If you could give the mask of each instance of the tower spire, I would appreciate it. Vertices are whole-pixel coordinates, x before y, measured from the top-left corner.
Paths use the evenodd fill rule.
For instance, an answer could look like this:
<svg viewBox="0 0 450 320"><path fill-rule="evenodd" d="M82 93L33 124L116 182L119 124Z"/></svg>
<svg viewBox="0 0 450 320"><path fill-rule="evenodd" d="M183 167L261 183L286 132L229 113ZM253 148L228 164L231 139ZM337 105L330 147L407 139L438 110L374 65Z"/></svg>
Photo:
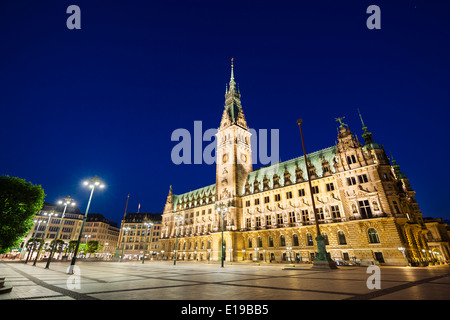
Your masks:
<svg viewBox="0 0 450 320"><path fill-rule="evenodd" d="M361 114L359 108L357 109L358 113L361 120L363 132L362 136L364 139L366 145L373 143L372 134L372 133L368 131L368 129L365 125Z"/></svg>
<svg viewBox="0 0 450 320"><path fill-rule="evenodd" d="M226 89L225 96L225 103L224 108L225 108L221 123L221 127L231 124L235 123L247 129L247 124L245 120L240 99L241 97L240 91L235 81L234 74L234 58L231 58L231 73L229 85Z"/></svg>
<svg viewBox="0 0 450 320"><path fill-rule="evenodd" d="M234 77L234 58L231 58L231 69L230 84L229 82L230 86L230 91L235 89L236 83Z"/></svg>

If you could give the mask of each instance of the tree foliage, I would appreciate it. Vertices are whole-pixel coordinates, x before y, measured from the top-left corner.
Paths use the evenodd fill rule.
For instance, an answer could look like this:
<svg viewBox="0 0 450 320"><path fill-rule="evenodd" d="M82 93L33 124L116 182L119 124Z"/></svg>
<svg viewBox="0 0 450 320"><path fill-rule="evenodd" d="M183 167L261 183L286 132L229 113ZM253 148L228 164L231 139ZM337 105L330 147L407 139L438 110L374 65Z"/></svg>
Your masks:
<svg viewBox="0 0 450 320"><path fill-rule="evenodd" d="M33 220L35 216L43 206L45 194L44 191L40 185L34 185L26 180L15 177L1 176L0 179L0 253L8 252L10 248L17 247L24 236L30 231L33 226Z"/></svg>

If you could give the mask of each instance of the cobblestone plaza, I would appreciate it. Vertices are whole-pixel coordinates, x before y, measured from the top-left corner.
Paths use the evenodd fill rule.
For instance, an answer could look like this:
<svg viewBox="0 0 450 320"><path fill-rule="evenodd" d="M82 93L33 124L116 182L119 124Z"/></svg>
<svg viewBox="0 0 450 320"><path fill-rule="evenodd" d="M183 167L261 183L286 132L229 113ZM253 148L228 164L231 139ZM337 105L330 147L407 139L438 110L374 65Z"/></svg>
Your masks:
<svg viewBox="0 0 450 320"><path fill-rule="evenodd" d="M77 264L78 274L70 275L66 273L68 263L53 263L51 269L45 269L45 263L37 263L35 267L18 262L0 263L0 275L5 277L5 285L13 287L12 292L0 295L0 300L181 300L192 300L322 300L448 300L450 296L450 267L440 266L423 268L403 267L380 267L380 289L370 289L367 284L370 275L365 267L341 267L337 270L313 270L310 265L266 264L228 264L222 269L219 264L212 264L193 262L178 262L174 266L172 261L154 262L87 262L81 261Z"/></svg>

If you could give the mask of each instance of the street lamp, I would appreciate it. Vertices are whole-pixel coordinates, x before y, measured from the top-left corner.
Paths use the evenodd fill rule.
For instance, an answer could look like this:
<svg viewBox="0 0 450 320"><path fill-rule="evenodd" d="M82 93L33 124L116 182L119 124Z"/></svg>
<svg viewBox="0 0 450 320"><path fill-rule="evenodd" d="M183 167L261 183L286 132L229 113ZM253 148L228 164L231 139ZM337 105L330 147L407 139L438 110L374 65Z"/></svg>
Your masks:
<svg viewBox="0 0 450 320"><path fill-rule="evenodd" d="M256 261L257 259L257 264L259 264L259 248L257 248L253 249L257 252L255 253L257 258Z"/></svg>
<svg viewBox="0 0 450 320"><path fill-rule="evenodd" d="M64 219L66 210L68 205L73 206L76 204L70 197L69 195L68 197L64 199L64 201L61 200L57 202L60 205L64 204L64 208L62 214L57 231L53 246L45 268L48 269L53 255L56 247L56 242L58 238L62 223L63 219Z"/></svg>
<svg viewBox="0 0 450 320"><path fill-rule="evenodd" d="M84 227L92 198L95 189L98 188L103 189L105 186L103 182L96 176L93 178L88 179L90 180L84 180L83 185L91 189L91 191L90 195L83 220L80 231L79 235L72 259L72 260L67 273L69 274L73 274L73 270L76 262L76 258L79 247L81 240Z"/></svg>
<svg viewBox="0 0 450 320"><path fill-rule="evenodd" d="M291 264L292 262L291 254L292 248L293 247L287 247L286 249L288 250L289 254L289 260Z"/></svg>
<svg viewBox="0 0 450 320"><path fill-rule="evenodd" d="M174 265L176 265L177 251L178 247L177 246L179 230L179 225L183 218L181 214L177 214L174 216L174 220L177 221L176 236L175 248L174 253Z"/></svg>
<svg viewBox="0 0 450 320"><path fill-rule="evenodd" d="M144 264L145 256L145 251L148 244L148 236L149 230L153 225L153 223L151 222L146 222L142 225L147 226L146 234L146 238L144 248L143 256L142 260L142 264Z"/></svg>
<svg viewBox="0 0 450 320"><path fill-rule="evenodd" d="M123 258L125 245L126 245L126 232L132 229L129 227L124 227L123 230L123 240L124 240L123 242L122 253L120 257L119 262L121 262Z"/></svg>
<svg viewBox="0 0 450 320"><path fill-rule="evenodd" d="M318 252L313 262L313 267L319 268L337 269L336 263L331 259L326 251L324 239L320 231L318 215L316 210L310 175L305 146L301 127L302 119L298 119L297 121L300 131L303 150L306 170L311 198L314 214L317 235L316 239Z"/></svg>
<svg viewBox="0 0 450 320"><path fill-rule="evenodd" d="M36 264L38 257L45 242L45 237L47 233L48 228L50 223L51 216L56 216L58 215L54 212L47 214L45 211L43 214L49 217L46 223L47 224L44 233L43 238L43 242L39 247L37 254L34 261L33 266L36 266Z"/></svg>
<svg viewBox="0 0 450 320"><path fill-rule="evenodd" d="M221 214L222 224L221 222L222 227L221 236L221 250L220 254L221 260L221 266L223 269L224 265L224 260L225 258L223 253L224 249L223 233L224 225L224 214L229 211L228 205L226 205L222 203L219 204L215 206L215 208L218 213Z"/></svg>

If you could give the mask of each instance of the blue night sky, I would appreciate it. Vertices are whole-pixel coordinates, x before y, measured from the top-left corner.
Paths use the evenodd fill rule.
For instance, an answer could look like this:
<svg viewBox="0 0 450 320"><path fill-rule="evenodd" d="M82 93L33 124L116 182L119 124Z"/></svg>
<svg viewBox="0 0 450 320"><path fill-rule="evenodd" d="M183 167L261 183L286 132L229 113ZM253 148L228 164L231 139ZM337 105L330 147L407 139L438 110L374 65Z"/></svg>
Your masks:
<svg viewBox="0 0 450 320"><path fill-rule="evenodd" d="M83 179L97 175L105 181L107 188L94 194L90 212L101 213L117 223L123 217L127 194L131 194L127 211L135 213L140 202L142 212L162 213L170 184L176 195L215 183L215 164L175 165L171 159L171 150L178 143L170 140L172 132L181 127L193 133L194 121L202 121L203 130L218 127L223 112L225 85L230 79L230 57L235 59L235 76L241 90L243 108L249 127L256 129L280 129L280 160L288 160L302 155L300 135L296 120L302 118L307 153L335 145L338 124L334 118L345 116L344 121L361 140L362 130L357 111L358 107L374 139L390 151L410 180L424 217L450 217L447 204L450 154L446 139L450 103L450 3L446 1L405 0L391 1L203 1L199 0L171 1L108 1L56 0L39 1L9 0L0 3L0 106L1 110L0 143L0 173L23 178L44 188L47 202L53 202L69 194L78 201L80 210L84 212L90 192L82 187ZM67 6L77 4L81 10L81 31L66 28ZM381 8L381 30L368 30L366 8L373 3Z"/></svg>

